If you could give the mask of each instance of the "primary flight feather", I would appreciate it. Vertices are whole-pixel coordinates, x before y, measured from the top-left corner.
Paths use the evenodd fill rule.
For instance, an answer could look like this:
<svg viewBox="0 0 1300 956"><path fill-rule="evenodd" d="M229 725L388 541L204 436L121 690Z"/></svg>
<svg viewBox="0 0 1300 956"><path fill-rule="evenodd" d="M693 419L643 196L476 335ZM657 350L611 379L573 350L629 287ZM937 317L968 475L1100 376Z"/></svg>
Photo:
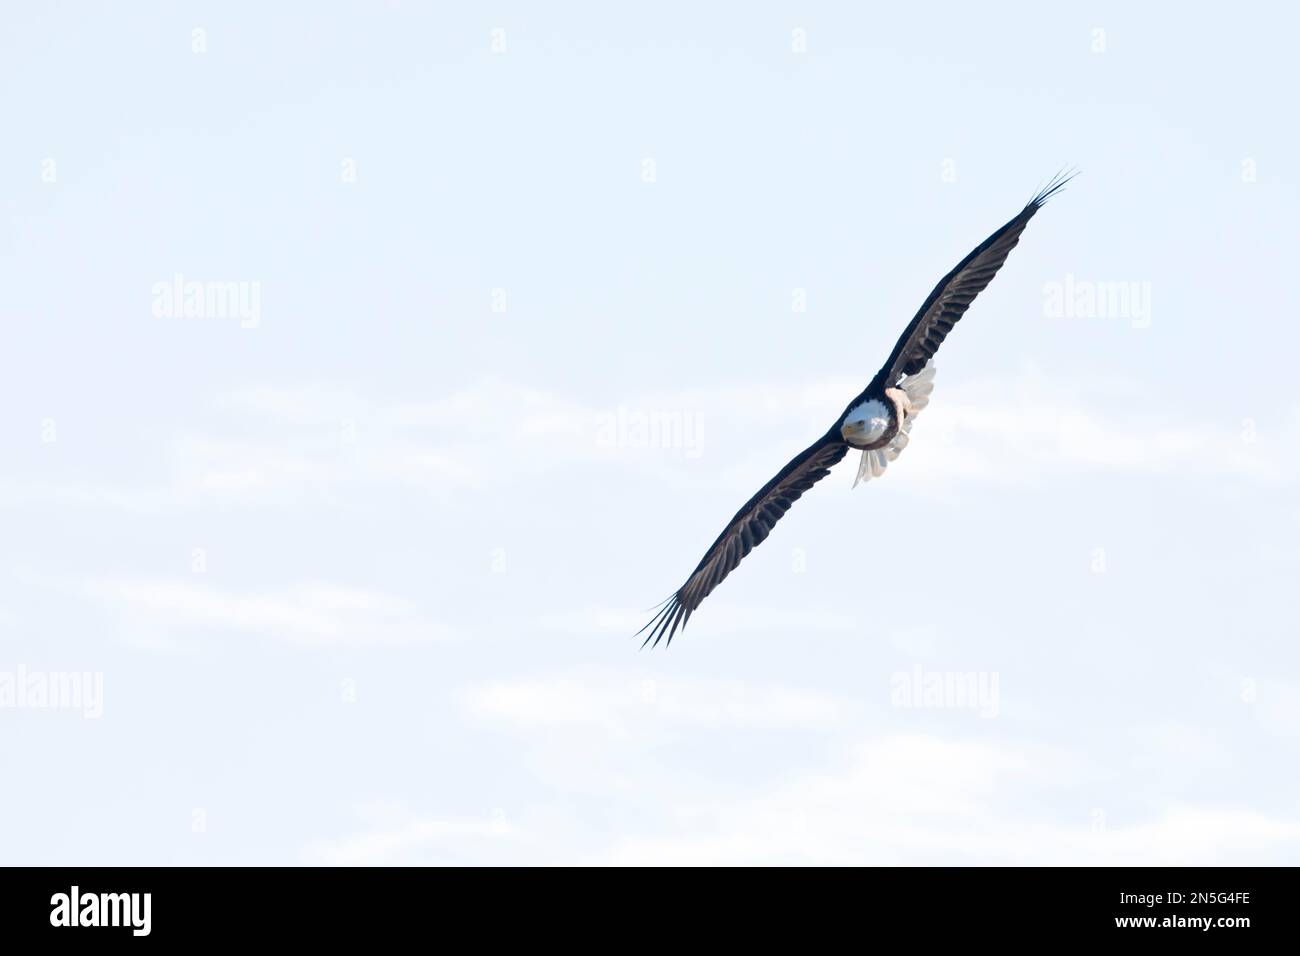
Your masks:
<svg viewBox="0 0 1300 956"><path fill-rule="evenodd" d="M1014 217L973 250L937 284L903 332L882 368L827 432L788 463L734 515L684 584L666 601L640 633L649 631L642 646L666 638L668 643L703 601L754 547L762 543L790 506L854 449L862 452L855 483L879 476L907 444L913 420L929 401L934 376L933 355L979 294L998 272L1029 222L1046 201L1062 189L1073 176L1058 174Z"/></svg>

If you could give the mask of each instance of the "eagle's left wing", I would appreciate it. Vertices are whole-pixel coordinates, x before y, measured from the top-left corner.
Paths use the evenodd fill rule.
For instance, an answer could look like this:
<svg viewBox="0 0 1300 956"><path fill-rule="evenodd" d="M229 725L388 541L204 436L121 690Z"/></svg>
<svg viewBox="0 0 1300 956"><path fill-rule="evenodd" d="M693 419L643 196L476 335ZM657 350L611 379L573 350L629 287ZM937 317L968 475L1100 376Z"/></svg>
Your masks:
<svg viewBox="0 0 1300 956"><path fill-rule="evenodd" d="M965 313L977 295L985 289L1015 246L1028 223L1045 202L1066 185L1073 176L1058 174L1013 218L972 251L949 273L936 286L905 330L885 364L871 385L880 388L897 386L900 376L918 374L931 359L948 334Z"/></svg>

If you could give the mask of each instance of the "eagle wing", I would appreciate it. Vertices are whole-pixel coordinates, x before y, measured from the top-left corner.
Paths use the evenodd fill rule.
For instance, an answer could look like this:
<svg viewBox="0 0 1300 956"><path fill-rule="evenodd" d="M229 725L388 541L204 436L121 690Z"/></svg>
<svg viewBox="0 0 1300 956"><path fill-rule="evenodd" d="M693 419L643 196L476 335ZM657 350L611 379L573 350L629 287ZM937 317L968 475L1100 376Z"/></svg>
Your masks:
<svg viewBox="0 0 1300 956"><path fill-rule="evenodd" d="M1058 174L1013 218L973 250L951 271L941 279L904 331L885 364L863 395L874 390L896 386L901 376L917 374L926 366L948 334L965 313L977 295L986 288L1008 257L1028 223L1040 208L1074 176Z"/></svg>
<svg viewBox="0 0 1300 956"><path fill-rule="evenodd" d="M652 640L655 646L666 636L669 644L679 626L684 628L691 614L752 549L763 542L776 524L796 501L846 455L849 446L839 439L837 427L794 458L738 511L706 553L690 577L658 610L655 616L638 634L649 631L642 646Z"/></svg>

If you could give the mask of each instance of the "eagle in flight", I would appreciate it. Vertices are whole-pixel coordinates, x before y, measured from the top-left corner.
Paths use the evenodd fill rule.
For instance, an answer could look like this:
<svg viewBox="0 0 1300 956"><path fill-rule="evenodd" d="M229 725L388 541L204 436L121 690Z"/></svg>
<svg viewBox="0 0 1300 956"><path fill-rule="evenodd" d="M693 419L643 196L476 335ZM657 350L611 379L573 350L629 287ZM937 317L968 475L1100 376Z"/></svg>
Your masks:
<svg viewBox="0 0 1300 956"><path fill-rule="evenodd" d="M666 638L669 644L679 627L684 628L692 613L753 548L762 543L791 506L854 448L862 453L854 485L883 474L887 466L906 447L914 418L929 402L934 376L933 354L1004 263L1031 219L1076 173L1059 173L1012 218L973 250L937 284L903 332L883 366L863 392L856 396L828 431L790 461L735 514L683 585L656 610L656 614L638 634L649 631L642 646Z"/></svg>

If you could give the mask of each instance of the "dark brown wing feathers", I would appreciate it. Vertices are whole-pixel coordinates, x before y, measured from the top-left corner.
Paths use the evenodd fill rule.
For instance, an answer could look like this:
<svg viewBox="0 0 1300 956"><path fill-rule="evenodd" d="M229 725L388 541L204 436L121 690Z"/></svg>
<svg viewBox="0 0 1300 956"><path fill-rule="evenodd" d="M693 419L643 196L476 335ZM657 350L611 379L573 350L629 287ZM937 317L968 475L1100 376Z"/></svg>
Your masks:
<svg viewBox="0 0 1300 956"><path fill-rule="evenodd" d="M839 440L838 429L834 429L795 457L736 513L683 586L659 608L655 616L638 634L650 630L644 642L658 644L665 636L669 644L678 627L684 627L693 611L751 550L765 540L775 525L801 495L827 474L846 454L849 446Z"/></svg>
<svg viewBox="0 0 1300 956"><path fill-rule="evenodd" d="M900 337L887 361L863 395L875 389L895 386L901 376L915 374L924 368L957 322L965 313L977 295L984 290L1006 260L1030 220L1043 205L1069 182L1073 175L1062 173L1055 177L1014 217L973 250L937 284Z"/></svg>

